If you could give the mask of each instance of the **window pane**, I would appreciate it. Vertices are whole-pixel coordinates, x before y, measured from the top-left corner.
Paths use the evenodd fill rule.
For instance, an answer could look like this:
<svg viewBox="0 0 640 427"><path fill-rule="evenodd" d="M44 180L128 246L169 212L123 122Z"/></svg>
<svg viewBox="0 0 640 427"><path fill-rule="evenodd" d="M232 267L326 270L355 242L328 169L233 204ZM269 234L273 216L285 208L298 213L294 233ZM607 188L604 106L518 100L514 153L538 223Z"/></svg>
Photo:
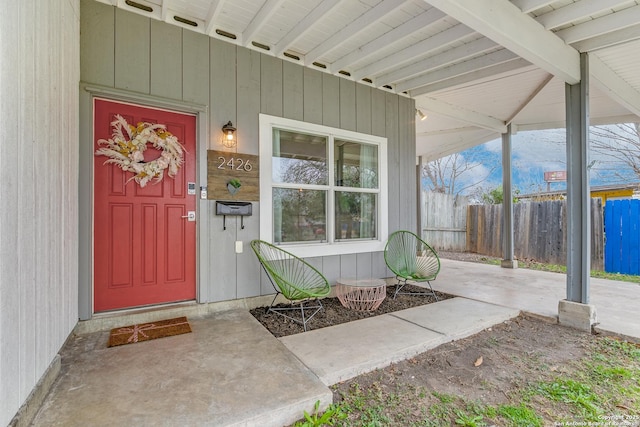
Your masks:
<svg viewBox="0 0 640 427"><path fill-rule="evenodd" d="M273 195L274 243L282 243L320 241L326 241L326 191L273 188Z"/></svg>
<svg viewBox="0 0 640 427"><path fill-rule="evenodd" d="M273 142L272 179L274 183L291 183L324 185L328 184L327 159L327 137L323 136L305 134L277 129L273 129Z"/></svg>
<svg viewBox="0 0 640 427"><path fill-rule="evenodd" d="M364 188L378 188L378 147L374 145L352 142L336 139L334 145L335 182L337 186Z"/></svg>
<svg viewBox="0 0 640 427"><path fill-rule="evenodd" d="M335 229L335 240L360 239L373 239L377 238L377 195L369 193L343 192L335 192L335 220L336 224Z"/></svg>

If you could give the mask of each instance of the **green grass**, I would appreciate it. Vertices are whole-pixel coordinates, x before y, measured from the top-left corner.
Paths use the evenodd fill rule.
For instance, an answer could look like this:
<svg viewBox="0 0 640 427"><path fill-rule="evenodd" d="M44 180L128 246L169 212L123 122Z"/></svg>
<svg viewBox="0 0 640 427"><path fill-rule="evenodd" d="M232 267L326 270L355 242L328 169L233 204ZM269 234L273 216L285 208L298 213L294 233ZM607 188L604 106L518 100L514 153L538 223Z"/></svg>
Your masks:
<svg viewBox="0 0 640 427"><path fill-rule="evenodd" d="M397 377L392 381L384 381L384 375L380 374L373 382L360 382L359 377L352 380L347 388L341 388L340 399L324 413L307 414L295 426L312 426L321 425L361 427L412 426L432 427L441 426L455 426L478 427L494 425L518 427L537 427L570 421L590 422L595 424L602 421L604 416L640 415L640 347L635 344L611 338L595 337L586 342L585 357L568 362L558 371L546 369L541 372L535 367L538 362L533 355L521 355L523 366L529 366L528 378L518 378L519 385L503 395L508 400L501 404L492 404L443 391L429 389L425 386L404 383L402 377Z"/></svg>

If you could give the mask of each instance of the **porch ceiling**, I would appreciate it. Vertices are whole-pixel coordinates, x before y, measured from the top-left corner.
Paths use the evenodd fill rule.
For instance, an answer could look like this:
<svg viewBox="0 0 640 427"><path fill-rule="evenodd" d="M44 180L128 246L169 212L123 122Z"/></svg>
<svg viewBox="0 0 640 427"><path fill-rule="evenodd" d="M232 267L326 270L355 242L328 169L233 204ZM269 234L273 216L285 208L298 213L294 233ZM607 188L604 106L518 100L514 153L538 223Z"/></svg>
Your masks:
<svg viewBox="0 0 640 427"><path fill-rule="evenodd" d="M425 121L416 120L417 154L429 160L494 139L511 123L514 131L564 127L564 83L579 82L579 52L589 52L591 80L591 123L640 121L640 0L321 0L134 0L97 0L122 8L325 72L414 98L418 108L429 116ZM135 7L136 3L152 10L147 12Z"/></svg>

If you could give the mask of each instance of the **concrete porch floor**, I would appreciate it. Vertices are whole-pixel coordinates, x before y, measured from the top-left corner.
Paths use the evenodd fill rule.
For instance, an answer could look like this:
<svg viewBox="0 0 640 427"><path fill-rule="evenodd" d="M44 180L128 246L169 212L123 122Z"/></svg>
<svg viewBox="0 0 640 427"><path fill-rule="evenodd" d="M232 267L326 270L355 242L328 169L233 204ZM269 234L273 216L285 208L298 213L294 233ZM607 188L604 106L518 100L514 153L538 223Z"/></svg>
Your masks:
<svg viewBox="0 0 640 427"><path fill-rule="evenodd" d="M520 269L511 270L493 266L444 259L439 278L433 282L434 289L461 297L425 306L277 339L261 326L245 308L209 314L195 314L184 309L193 329L193 333L107 349L108 330L73 336L61 351L62 370L31 425L40 426L284 426L302 417L303 410L311 411L317 400L324 408L332 399L330 385L480 331L515 316L521 311L556 319L558 302L565 297L565 275ZM640 285L592 279L591 301L596 307L601 331L640 339ZM122 326L135 323L123 318ZM379 331L394 331L384 335Z"/></svg>

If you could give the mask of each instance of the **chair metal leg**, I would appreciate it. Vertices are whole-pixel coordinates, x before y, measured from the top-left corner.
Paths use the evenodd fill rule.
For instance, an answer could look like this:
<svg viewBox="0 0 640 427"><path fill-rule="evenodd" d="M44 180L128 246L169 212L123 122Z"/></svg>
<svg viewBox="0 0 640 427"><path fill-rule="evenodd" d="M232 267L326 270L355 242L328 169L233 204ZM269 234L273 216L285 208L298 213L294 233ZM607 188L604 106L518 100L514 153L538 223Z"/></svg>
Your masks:
<svg viewBox="0 0 640 427"><path fill-rule="evenodd" d="M438 297L431 285L430 281L425 281L429 286L430 292L402 292L403 287L408 284L407 281L409 280L399 277L395 277L398 281L394 294L393 298L395 299L398 294L405 295L423 296L430 295L434 297L436 301L439 301Z"/></svg>
<svg viewBox="0 0 640 427"><path fill-rule="evenodd" d="M321 301L317 299L312 300L316 303L316 305L305 305L305 303L310 302L310 300L302 301L296 307L294 303L289 307L274 307L275 297L267 312L273 312L297 323L302 324L305 332L307 331L307 324L317 313L323 309ZM297 311L300 310L300 318L291 316L285 313L291 311ZM309 316L309 311L313 310L313 311Z"/></svg>

